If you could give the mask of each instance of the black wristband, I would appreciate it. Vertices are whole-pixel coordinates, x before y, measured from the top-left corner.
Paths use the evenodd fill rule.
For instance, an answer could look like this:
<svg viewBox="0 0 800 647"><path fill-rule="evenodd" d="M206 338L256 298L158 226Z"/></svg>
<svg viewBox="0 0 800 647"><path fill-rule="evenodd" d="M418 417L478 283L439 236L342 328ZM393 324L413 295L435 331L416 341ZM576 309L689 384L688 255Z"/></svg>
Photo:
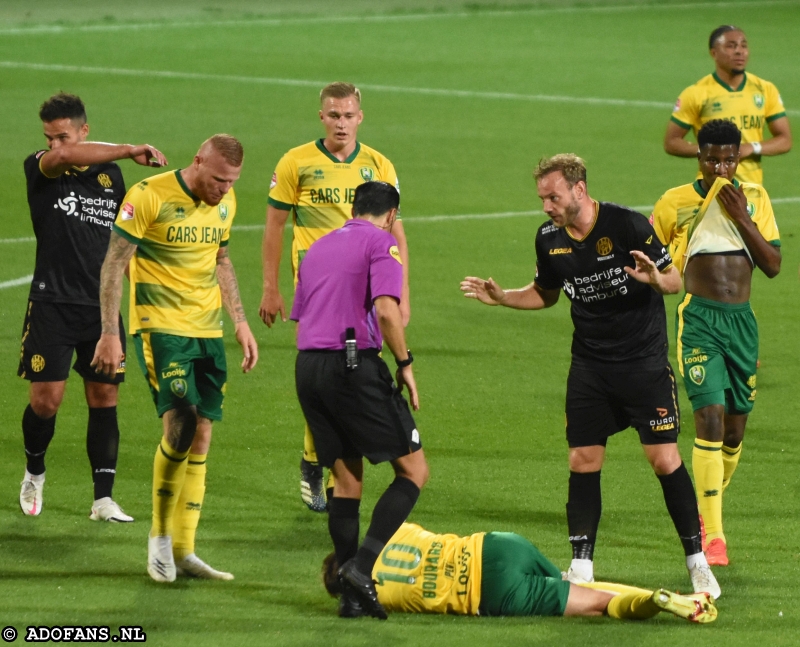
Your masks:
<svg viewBox="0 0 800 647"><path fill-rule="evenodd" d="M396 364L398 368L403 368L407 366L411 365L414 359L412 354L410 350L407 350L408 355L407 359L403 360L396 360Z"/></svg>

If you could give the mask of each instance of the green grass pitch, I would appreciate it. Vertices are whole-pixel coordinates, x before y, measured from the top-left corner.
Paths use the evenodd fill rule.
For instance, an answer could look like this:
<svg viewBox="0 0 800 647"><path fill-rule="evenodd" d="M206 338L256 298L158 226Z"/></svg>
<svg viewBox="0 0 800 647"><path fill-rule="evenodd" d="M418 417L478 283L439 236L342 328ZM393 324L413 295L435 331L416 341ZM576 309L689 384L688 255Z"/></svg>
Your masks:
<svg viewBox="0 0 800 647"><path fill-rule="evenodd" d="M388 622L339 620L319 581L318 568L329 547L325 517L307 512L297 496L303 419L293 391L293 325L265 328L257 317L261 288L260 243L269 179L282 152L321 135L315 98L323 82L350 79L363 87L365 119L359 138L392 158L402 181L404 222L411 250L412 322L407 334L415 355L422 407L417 417L433 475L411 519L441 532L514 531L530 538L562 568L570 559L565 519L567 469L562 408L572 328L565 299L546 313L526 313L487 308L461 298L457 284L465 274L490 275L509 288L533 279L533 235L544 216L428 220L424 217L540 210L530 170L540 156L573 150L587 159L592 197L638 206L652 205L665 189L693 180L694 163L667 157L660 145L673 100L684 87L713 70L704 44L712 28L732 21L747 30L752 50L750 70L778 84L793 121L800 113L797 47L800 11L798 2L651 3L611 0L605 2L465 5L456 0L260 2L18 2L0 5L0 83L2 103L0 284L32 273L34 243L6 240L31 236L22 169L23 157L44 145L36 110L45 97L61 89L79 93L87 103L93 139L152 143L164 151L174 169L188 163L201 140L221 130L241 137L247 156L238 186L239 210L230 248L262 359L246 377L235 370L240 352L231 334L226 337L231 367L225 421L216 426L197 552L212 564L236 573L236 581L154 584L145 573L152 459L161 429L138 368L132 363L119 403L122 441L115 497L137 521L127 526L89 523L90 473L85 453L85 406L78 377L71 378L49 454L43 516L24 518L16 503L24 465L20 426L28 385L15 376L27 287L0 289L0 626L57 625L140 625L157 645L605 645L794 645L799 640L798 583L797 336L800 205L796 152L765 161L766 185L775 203L783 244L783 272L771 282L757 272L752 296L762 335L758 404L750 420L742 462L724 503L732 566L716 570L723 592L718 623L700 628L666 617L643 623L561 618L495 619L393 615ZM634 431L612 438L603 475L604 509L596 558L596 576L646 586L688 590L682 551ZM364 509L369 511L391 475L386 466L367 470ZM681 452L688 462L694 430L684 393ZM121 164L129 185L151 173L126 161ZM281 278L287 302L292 285L286 252ZM677 300L667 299L670 333Z"/></svg>

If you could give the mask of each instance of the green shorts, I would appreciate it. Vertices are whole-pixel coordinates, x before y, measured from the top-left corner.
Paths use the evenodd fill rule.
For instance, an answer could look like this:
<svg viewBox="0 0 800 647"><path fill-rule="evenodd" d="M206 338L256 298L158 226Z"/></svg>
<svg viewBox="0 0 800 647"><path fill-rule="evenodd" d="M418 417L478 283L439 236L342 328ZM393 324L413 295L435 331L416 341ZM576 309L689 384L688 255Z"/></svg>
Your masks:
<svg viewBox="0 0 800 647"><path fill-rule="evenodd" d="M562 580L561 571L541 553L531 542L517 534L492 532L485 535L483 543L480 616L554 616L563 615L566 608L571 583Z"/></svg>
<svg viewBox="0 0 800 647"><path fill-rule="evenodd" d="M134 343L140 366L146 377L160 418L169 410L190 405L196 406L198 414L212 420L221 420L227 373L223 338L193 338L153 332L134 335Z"/></svg>
<svg viewBox="0 0 800 647"><path fill-rule="evenodd" d="M756 394L756 369L758 358L758 329L756 319L749 303L727 304L687 294L677 309L677 358L681 374L694 411L710 405L724 405L727 413L734 415L747 414L752 410Z"/></svg>

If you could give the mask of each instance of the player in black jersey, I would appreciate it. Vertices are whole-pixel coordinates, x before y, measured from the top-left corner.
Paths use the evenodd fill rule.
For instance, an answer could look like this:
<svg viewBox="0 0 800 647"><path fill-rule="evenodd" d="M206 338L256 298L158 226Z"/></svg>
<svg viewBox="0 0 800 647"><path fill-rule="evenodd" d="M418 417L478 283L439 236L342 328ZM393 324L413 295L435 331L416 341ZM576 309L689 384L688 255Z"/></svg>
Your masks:
<svg viewBox="0 0 800 647"><path fill-rule="evenodd" d="M57 411L63 399L73 353L78 355L73 367L83 379L88 411L87 450L93 474L94 496L90 519L116 522L133 521L112 499L119 440L116 409L119 383L124 380L124 367L110 380L90 367L101 329L99 294L100 271L107 249L112 225L126 191L122 175L114 160L130 159L141 165L160 167L167 163L163 155L150 145L120 145L86 141L89 132L84 105L78 96L60 93L44 102L39 113L48 147L29 156L24 163L30 212L37 243L36 262L23 329L18 375L30 381L30 401L24 413L22 425L27 463L19 500L24 515L39 515L42 508L42 491L45 478L44 455L54 434ZM120 321L123 349L125 340Z"/></svg>
<svg viewBox="0 0 800 647"><path fill-rule="evenodd" d="M536 238L537 267L534 282L518 290L503 290L493 279L465 278L460 287L466 296L490 305L533 310L554 306L562 289L570 301L574 332L566 404L570 473L567 515L573 559L567 578L576 583L593 581L593 555L601 511L600 473L608 437L631 426L638 430L643 449L661 484L666 504L682 543L695 592L707 592L717 599L721 592L702 551L697 505L691 480L678 451L679 415L675 379L667 358L666 317L662 295L679 292L682 278L644 215L615 204L594 201L587 192L585 164L578 156L567 154L541 160L534 174L543 207L550 220L539 228Z"/></svg>

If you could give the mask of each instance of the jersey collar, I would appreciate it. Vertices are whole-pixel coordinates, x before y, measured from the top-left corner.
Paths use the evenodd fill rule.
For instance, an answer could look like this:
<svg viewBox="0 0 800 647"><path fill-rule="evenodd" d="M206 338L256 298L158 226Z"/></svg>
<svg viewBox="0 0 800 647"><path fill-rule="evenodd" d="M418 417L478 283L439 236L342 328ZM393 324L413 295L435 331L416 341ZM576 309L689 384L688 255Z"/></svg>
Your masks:
<svg viewBox="0 0 800 647"><path fill-rule="evenodd" d="M568 237L577 242L582 242L587 239L593 230L597 222L599 215L599 202L593 199L595 213L593 221L591 226L589 230L586 235L579 239L572 235L569 230L568 227L564 227L564 230Z"/></svg>
<svg viewBox="0 0 800 647"><path fill-rule="evenodd" d="M744 88L747 82L747 74L743 72L743 79L741 83L737 88L733 88L727 84L717 75L715 70L712 75L716 82L719 84L729 92L741 92Z"/></svg>
<svg viewBox="0 0 800 647"><path fill-rule="evenodd" d="M180 173L181 169L177 169L174 173L177 181L184 192L195 202L201 202L200 198L193 193L188 187L182 177Z"/></svg>
<svg viewBox="0 0 800 647"><path fill-rule="evenodd" d="M697 179L693 184L694 189L704 200L707 196L708 192L703 188L701 180ZM733 186L737 189L740 185L738 182L735 177L732 181Z"/></svg>
<svg viewBox="0 0 800 647"><path fill-rule="evenodd" d="M318 149L333 162L339 164L348 164L352 163L360 152L360 144L357 140L355 150L343 161L337 158L326 149L323 143L323 138L320 138L315 142Z"/></svg>

